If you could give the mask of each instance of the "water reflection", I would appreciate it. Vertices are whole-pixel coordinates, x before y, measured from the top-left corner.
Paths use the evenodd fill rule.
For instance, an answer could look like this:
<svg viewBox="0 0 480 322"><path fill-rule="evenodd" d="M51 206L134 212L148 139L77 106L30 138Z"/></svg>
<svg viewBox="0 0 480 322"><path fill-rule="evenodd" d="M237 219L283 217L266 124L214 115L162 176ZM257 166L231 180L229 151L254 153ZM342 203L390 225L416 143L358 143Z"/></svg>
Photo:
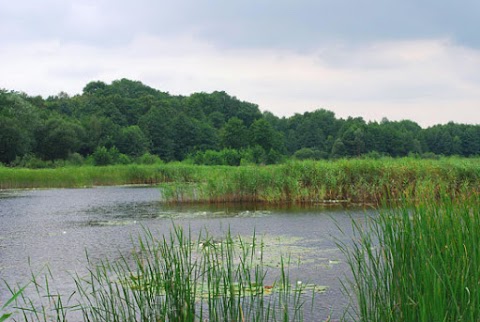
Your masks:
<svg viewBox="0 0 480 322"><path fill-rule="evenodd" d="M73 289L70 272L86 273L85 250L93 261L108 258L116 258L120 252L127 253L132 251L132 240L146 228L159 235L168 233L174 224L182 226L196 236L205 228L214 236L223 236L229 228L233 235L248 237L254 233L264 240L270 266L276 265L280 254L289 254L303 263L299 268L292 271L292 278L330 287L317 300L319 308L327 308L337 315L342 313L347 301L342 294L339 279L349 270L335 244L335 238L349 238L338 234L338 226L348 234L351 228L351 216L360 219L364 216L364 210L352 208L316 206L312 207L267 207L263 205L239 204L209 205L165 205L160 202L160 190L152 187L106 187L87 189L60 189L17 191L0 191L0 276L11 283L28 281L31 270L36 271L48 264L56 278L56 286L66 294ZM5 285L0 285L0 303L4 302L8 294Z"/></svg>

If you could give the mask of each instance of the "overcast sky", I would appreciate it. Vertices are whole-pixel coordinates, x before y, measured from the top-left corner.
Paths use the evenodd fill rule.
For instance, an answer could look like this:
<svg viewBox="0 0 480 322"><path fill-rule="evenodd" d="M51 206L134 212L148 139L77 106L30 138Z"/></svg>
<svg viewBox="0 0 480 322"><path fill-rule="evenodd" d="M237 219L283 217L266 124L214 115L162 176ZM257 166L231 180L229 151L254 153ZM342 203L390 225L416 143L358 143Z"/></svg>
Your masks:
<svg viewBox="0 0 480 322"><path fill-rule="evenodd" d="M110 81L122 78L138 80L152 87L175 94L224 90L240 99L256 103L262 111L268 110L280 117L322 108L334 111L338 117L361 116L366 120L380 120L383 116L392 120L411 119L425 126L451 121L480 124L480 1L476 0L250 0L181 0L171 1L149 0L78 0L0 0L0 88L25 92L31 95L56 95L62 90L71 95L79 94L87 83L94 80Z"/></svg>

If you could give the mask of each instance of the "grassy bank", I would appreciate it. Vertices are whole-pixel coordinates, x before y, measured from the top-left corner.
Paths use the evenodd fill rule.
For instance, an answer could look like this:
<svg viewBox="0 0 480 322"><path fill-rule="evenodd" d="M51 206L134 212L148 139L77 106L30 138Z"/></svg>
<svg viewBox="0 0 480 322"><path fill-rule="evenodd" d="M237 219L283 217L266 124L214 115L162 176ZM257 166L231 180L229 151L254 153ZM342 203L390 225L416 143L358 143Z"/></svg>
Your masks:
<svg viewBox="0 0 480 322"><path fill-rule="evenodd" d="M357 224L355 228L354 247L345 244L341 245L348 257L354 279L347 286L347 290L352 293L356 309L355 321L480 321L480 196L476 196L452 199L447 196L438 201L427 201L412 205L407 203L401 207L381 211L378 217L368 220L366 225Z"/></svg>
<svg viewBox="0 0 480 322"><path fill-rule="evenodd" d="M73 276L76 290L70 294L57 294L51 286L53 277L47 274L46 278L33 276L30 286L38 296L27 296L25 292L15 299L16 310L4 315L27 321L175 321L181 322L226 321L303 321L304 310L311 310L305 299L305 293L310 297L318 291L315 286L289 280L289 258L280 258L280 267L267 269L263 259L263 242L255 237L244 238L227 233L222 239L213 239L208 233L195 238L180 228L176 228L169 236L155 236L147 230L131 254L124 254L117 260L91 264L87 276Z"/></svg>
<svg viewBox="0 0 480 322"><path fill-rule="evenodd" d="M278 203L310 203L334 201L342 201L364 203L376 203L384 199L397 200L403 197L421 199L438 197L445 194L450 196L478 192L480 188L480 159L445 158L438 160L420 160L411 158L395 159L386 158L378 160L358 159L331 161L293 161L278 165L229 167L225 166L198 166L178 163L155 165L136 165L97 167L78 167L40 170L0 168L0 189L62 187L86 187L100 185L143 184L163 184L164 200L171 202L255 202Z"/></svg>
<svg viewBox="0 0 480 322"><path fill-rule="evenodd" d="M457 196L478 192L480 188L480 159L462 159L450 158L439 160L421 160L406 158L404 159L360 160L318 161L291 162L280 165L268 166L247 166L234 168L218 167L199 171L200 175L193 168L183 169L183 179L176 173L171 184L163 185L165 200L172 202L255 202L278 203L316 203L341 201L359 203L377 203L383 200L397 200L401 198L416 199L428 199L437 198L441 195Z"/></svg>
<svg viewBox="0 0 480 322"><path fill-rule="evenodd" d="M0 167L0 189L60 188L74 188L107 185L140 184L148 184L161 182L161 178L158 177L157 167L150 165L118 165L101 167L97 166L65 167L61 168L47 169L8 168L4 167Z"/></svg>

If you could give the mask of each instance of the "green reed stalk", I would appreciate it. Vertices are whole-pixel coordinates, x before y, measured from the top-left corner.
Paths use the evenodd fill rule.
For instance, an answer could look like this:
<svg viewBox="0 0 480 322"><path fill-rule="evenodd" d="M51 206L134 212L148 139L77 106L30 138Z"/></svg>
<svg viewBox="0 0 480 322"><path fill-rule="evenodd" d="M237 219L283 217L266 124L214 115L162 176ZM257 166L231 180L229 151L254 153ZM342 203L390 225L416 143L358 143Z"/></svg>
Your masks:
<svg viewBox="0 0 480 322"><path fill-rule="evenodd" d="M105 260L95 264L87 257L89 264L89 273L85 276L74 276L76 290L69 296L63 296L54 292L50 287L51 274L42 280L33 277L32 282L40 299L33 299L25 296L16 302L24 321L66 321L70 319L88 321L193 321L302 321L304 298L300 296L301 287L290 285L288 264L283 259L280 271L273 274L280 274L281 280L271 285L266 285L267 272L263 263L263 247L254 234L252 240L248 242L239 237L234 239L229 232L220 240L216 240L208 234L201 235L195 240L180 227L176 227L169 235L158 239L147 229L130 256L120 255L119 259L114 261Z"/></svg>
<svg viewBox="0 0 480 322"><path fill-rule="evenodd" d="M439 199L445 194L451 197L466 195L480 192L480 162L476 159L447 158L439 160L419 160L411 158L397 159L365 160L358 159L331 161L291 161L281 165L232 167L192 167L189 171L189 181L177 181L162 187L164 202L196 203L251 202L276 203L317 203L330 202L379 203L383 200L397 202L402 199L414 200ZM166 164L162 171L169 172ZM179 176L174 177L181 180Z"/></svg>
<svg viewBox="0 0 480 322"><path fill-rule="evenodd" d="M414 205L407 203L396 209L382 209L378 217L366 218L366 223L354 223L355 238L353 245L341 244L342 250L346 253L353 277L345 289L353 294L353 298L357 308L355 318L361 321L478 321L480 317L480 289L478 283L480 279L480 201L479 194L466 198L452 199L447 195L436 201L428 200Z"/></svg>
<svg viewBox="0 0 480 322"><path fill-rule="evenodd" d="M403 198L421 200L428 198L439 198L444 194L454 197L480 191L480 163L478 158L465 159L451 157L438 160L420 160L412 158L393 159L387 158L377 160L365 159L355 159L331 161L290 161L280 165L227 167L228 166L200 166L177 163L154 165L119 165L103 167L86 166L51 169L15 169L0 167L0 189L52 187L88 187L100 185L139 184L162 184L163 201L168 202L191 203L195 202L210 203L239 202L290 203L352 202L357 203L378 203L384 200L397 201Z"/></svg>

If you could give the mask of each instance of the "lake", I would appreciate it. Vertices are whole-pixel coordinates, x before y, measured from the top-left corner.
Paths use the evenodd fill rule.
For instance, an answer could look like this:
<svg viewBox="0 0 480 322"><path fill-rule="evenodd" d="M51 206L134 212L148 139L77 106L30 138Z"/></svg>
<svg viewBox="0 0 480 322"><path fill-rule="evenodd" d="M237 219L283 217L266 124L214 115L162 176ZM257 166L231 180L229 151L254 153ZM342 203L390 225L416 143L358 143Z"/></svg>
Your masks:
<svg viewBox="0 0 480 322"><path fill-rule="evenodd" d="M340 318L349 301L342 293L341 281L349 274L348 266L334 242L347 241L351 238L351 220L363 220L366 210L339 206L281 207L274 208L256 205L166 205L161 202L160 188L139 186L120 187L103 187L84 189L64 189L0 191L0 277L12 285L28 281L32 272L39 272L47 263L55 277L53 288L64 294L70 294L74 288L71 273L85 274L86 270L86 251L93 260L118 258L118 254L132 252L132 241L146 228L159 235L168 234L173 224L183 226L196 235L205 228L214 236L223 236L229 228L233 235L252 236L254 232L265 241L265 253L270 253L272 261L281 254L290 254L292 260L300 260L301 265L291 269L291 279L328 286L327 292L315 295L314 312L307 320L325 319L331 314L334 319ZM10 296L5 285L0 284L0 305ZM344 231L345 235L339 234L339 227Z"/></svg>

